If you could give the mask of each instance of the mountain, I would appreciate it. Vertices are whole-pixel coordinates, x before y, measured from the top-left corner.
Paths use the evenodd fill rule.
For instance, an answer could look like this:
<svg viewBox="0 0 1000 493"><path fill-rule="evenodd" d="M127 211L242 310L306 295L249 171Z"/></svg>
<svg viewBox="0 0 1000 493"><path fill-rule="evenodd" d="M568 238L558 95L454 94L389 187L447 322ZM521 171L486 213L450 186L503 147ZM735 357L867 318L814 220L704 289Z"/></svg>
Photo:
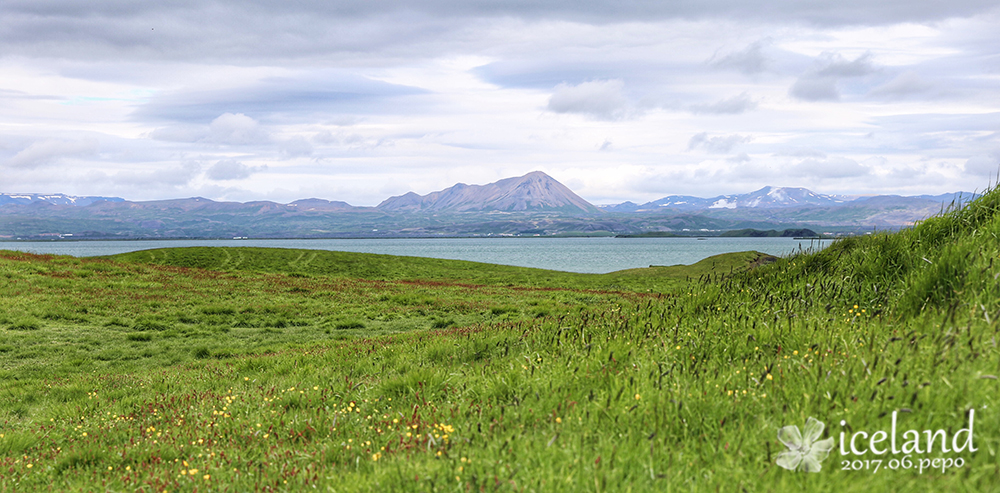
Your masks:
<svg viewBox="0 0 1000 493"><path fill-rule="evenodd" d="M376 207L358 207L339 201L310 198L283 204L269 201L217 202L203 197L136 202L113 197L77 197L60 194L0 194L0 239L58 238L258 238L462 236L661 234L665 232L715 234L728 230L809 228L824 234L853 233L910 226L949 207L972 200L974 194L961 194L961 201L953 202L957 194L911 197L885 195L848 197L817 194L802 188L765 187L754 192L705 198L677 195L640 205L629 202L598 209L543 172L533 172L524 176L504 179L487 185L458 185L422 196L412 192L386 200Z"/></svg>
<svg viewBox="0 0 1000 493"><path fill-rule="evenodd" d="M12 193L0 193L0 206L11 204L25 205L43 202L53 205L87 206L99 201L114 202L124 202L124 199L116 197L109 197L91 196L79 197L62 194Z"/></svg>
<svg viewBox="0 0 1000 493"><path fill-rule="evenodd" d="M297 207L299 211L317 211L332 212L355 211L367 208L356 207L342 201L332 201L314 198L297 200L288 204L291 207Z"/></svg>
<svg viewBox="0 0 1000 493"><path fill-rule="evenodd" d="M667 208L677 211L689 211L709 209L768 208L777 208L810 206L829 207L839 205L849 200L843 197L818 194L804 188L780 187L773 187L767 186L756 191L744 194L728 195L722 195L710 198L704 198L680 195L671 195L639 206L637 211L641 212L662 211Z"/></svg>
<svg viewBox="0 0 1000 493"><path fill-rule="evenodd" d="M925 195L908 197L893 195L863 196L843 196L819 194L804 188L782 187L767 187L745 194L722 195L710 198L704 198L681 195L671 195L638 206L631 202L613 205L600 206L602 210L609 212L670 213L742 209L790 209L809 208L813 209L855 206L920 210L930 207L948 206L951 202L964 203L974 199L979 195L962 192L937 195Z"/></svg>
<svg viewBox="0 0 1000 493"><path fill-rule="evenodd" d="M402 212L478 212L501 211L507 212L556 211L568 213L596 213L600 210L545 173L536 171L520 177L509 178L485 185L468 185L460 183L446 189L421 196L412 192L399 196L392 197L379 204L376 208L383 211Z"/></svg>

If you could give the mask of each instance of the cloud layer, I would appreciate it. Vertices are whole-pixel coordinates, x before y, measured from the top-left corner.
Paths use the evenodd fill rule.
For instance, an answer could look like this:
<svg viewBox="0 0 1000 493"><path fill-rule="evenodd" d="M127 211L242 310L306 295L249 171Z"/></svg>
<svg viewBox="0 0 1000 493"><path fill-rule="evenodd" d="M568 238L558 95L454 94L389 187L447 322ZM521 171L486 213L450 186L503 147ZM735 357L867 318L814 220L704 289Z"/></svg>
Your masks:
<svg viewBox="0 0 1000 493"><path fill-rule="evenodd" d="M827 193L937 193L984 188L1000 169L1000 105L995 82L1000 69L1000 10L992 0L823 2L707 0L703 2L517 1L295 2L230 0L138 2L119 0L8 0L0 6L0 190L123 196L137 200L199 195L215 199L288 201L313 196L371 206L390 195L438 190L458 182L484 183L538 169L547 172L593 202L648 201L670 194L714 195L741 192L767 185L803 186Z"/></svg>

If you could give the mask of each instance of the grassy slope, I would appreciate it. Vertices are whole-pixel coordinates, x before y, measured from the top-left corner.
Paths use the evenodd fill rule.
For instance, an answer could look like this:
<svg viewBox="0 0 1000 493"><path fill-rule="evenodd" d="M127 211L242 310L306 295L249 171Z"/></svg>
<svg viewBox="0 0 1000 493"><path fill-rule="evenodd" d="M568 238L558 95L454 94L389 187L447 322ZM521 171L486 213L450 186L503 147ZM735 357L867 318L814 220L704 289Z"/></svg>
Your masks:
<svg viewBox="0 0 1000 493"><path fill-rule="evenodd" d="M126 295L93 286L39 294L30 280L80 281L51 273L85 269L88 262L65 259L3 261L5 312L35 310L39 304L79 314L74 296L93 296L82 321L42 317L16 321L1 336L0 357L7 369L0 391L10 403L0 416L0 484L9 489L294 490L316 485L341 491L394 489L433 491L988 491L1000 488L997 344L1000 194L993 192L960 211L930 219L911 231L844 240L815 255L799 255L722 279L677 285L664 296L608 294L577 304L565 303L537 316L524 311L530 294L597 296L590 292L526 290L502 285L519 282L511 273L422 275L439 281L449 277L486 286L424 285L429 303L422 308L432 317L449 299L484 301L479 320L455 328L303 343L305 335L276 343L276 353L216 359L210 353L172 365L146 365L147 371L134 371L137 359L96 368L96 372L56 371L52 379L18 366L9 355L22 349L12 338L30 334L37 338L36 365L56 365L41 354L65 344L56 336L95 328L118 309L236 317L269 297L300 287L279 282L325 282L338 297L357 292L356 270L304 272L310 278L273 274L282 264L219 272L92 261L101 268L120 270L123 292L141 300L127 305ZM781 425L803 425L809 416L827 423L826 434L837 437L842 419L850 430L887 430L891 411L898 411L900 429L947 429L949 435L965 424L969 409L976 409L975 453L958 454L967 462L962 468L942 471L844 471L836 449L817 475L780 469L773 461L784 447L775 439ZM483 299L462 290L498 289L519 311L494 314ZM229 314L229 289L249 281L248 302ZM407 295L411 283L374 284L370 296L344 304L362 306L396 285ZM140 344L156 343L177 325L163 330L121 329L134 334L154 334ZM229 327L235 320L195 320L194 325ZM281 305L320 312L300 298ZM254 290L274 287L265 298L252 298ZM576 287L599 288L589 281L567 281ZM216 279L240 279L234 284L217 285ZM52 269L53 261L79 265ZM395 278L410 278L395 266Z"/></svg>

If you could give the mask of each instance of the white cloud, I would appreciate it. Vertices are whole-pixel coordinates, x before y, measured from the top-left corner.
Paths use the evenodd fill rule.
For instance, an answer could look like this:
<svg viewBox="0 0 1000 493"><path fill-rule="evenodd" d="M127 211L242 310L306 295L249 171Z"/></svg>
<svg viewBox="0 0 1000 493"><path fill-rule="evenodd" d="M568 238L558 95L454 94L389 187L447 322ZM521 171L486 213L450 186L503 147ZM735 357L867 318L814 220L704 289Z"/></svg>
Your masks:
<svg viewBox="0 0 1000 493"><path fill-rule="evenodd" d="M248 166L238 161L231 159L225 159L217 162L208 169L205 174L209 179L218 181L227 180L238 180L250 177L253 173L258 172L264 168Z"/></svg>
<svg viewBox="0 0 1000 493"><path fill-rule="evenodd" d="M848 178L864 176L869 174L871 170L865 166L852 159L840 157L829 157L824 159L810 158L802 161L796 165L790 170L792 176L812 178L816 179L835 178Z"/></svg>
<svg viewBox="0 0 1000 493"><path fill-rule="evenodd" d="M266 143L270 138L256 120L241 113L236 114L225 113L213 120L209 126L209 134L206 140L210 142L229 145L252 145Z"/></svg>
<svg viewBox="0 0 1000 493"><path fill-rule="evenodd" d="M281 141L279 144L279 149L284 156L291 157L309 156L314 152L314 148L304 136L296 136L289 139Z"/></svg>
<svg viewBox="0 0 1000 493"><path fill-rule="evenodd" d="M740 94L729 98L720 100L710 104L693 105L689 108L693 113L716 114L740 114L755 109L759 103L755 102L746 91Z"/></svg>
<svg viewBox="0 0 1000 493"><path fill-rule="evenodd" d="M916 72L911 69L900 74L891 80L871 90L868 95L877 98L896 99L925 94L933 89L934 85L924 79Z"/></svg>
<svg viewBox="0 0 1000 493"><path fill-rule="evenodd" d="M692 136L688 143L688 150L701 149L711 153L728 153L738 146L751 141L753 137L735 134L731 135L710 136L708 132L702 132Z"/></svg>
<svg viewBox="0 0 1000 493"><path fill-rule="evenodd" d="M976 176L993 177L1000 176L1000 150L988 155L977 155L970 158L966 161L963 167L965 172Z"/></svg>

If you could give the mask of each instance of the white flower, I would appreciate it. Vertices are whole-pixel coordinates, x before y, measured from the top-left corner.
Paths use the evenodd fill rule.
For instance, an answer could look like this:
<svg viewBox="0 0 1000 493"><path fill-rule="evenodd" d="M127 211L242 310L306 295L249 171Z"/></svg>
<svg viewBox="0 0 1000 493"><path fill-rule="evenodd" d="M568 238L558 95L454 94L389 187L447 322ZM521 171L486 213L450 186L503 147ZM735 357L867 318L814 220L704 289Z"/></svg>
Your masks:
<svg viewBox="0 0 1000 493"><path fill-rule="evenodd" d="M833 447L834 441L832 437L824 440L817 441L826 426L819 420L809 417L804 428L805 433L801 434L797 426L786 426L779 429L777 434L778 438L788 449L778 455L776 462L779 466L789 470L801 470L809 472L818 472L822 469L820 464L829 454Z"/></svg>

